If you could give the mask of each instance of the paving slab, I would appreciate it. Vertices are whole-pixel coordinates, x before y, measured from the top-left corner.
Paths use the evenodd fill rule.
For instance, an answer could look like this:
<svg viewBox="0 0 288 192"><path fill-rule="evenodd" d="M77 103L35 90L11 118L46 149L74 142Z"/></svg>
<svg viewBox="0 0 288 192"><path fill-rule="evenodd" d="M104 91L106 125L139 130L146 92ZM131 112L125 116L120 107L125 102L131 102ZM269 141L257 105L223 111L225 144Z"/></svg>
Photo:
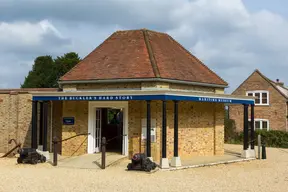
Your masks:
<svg viewBox="0 0 288 192"><path fill-rule="evenodd" d="M87 169L101 169L102 158L101 157L101 153L96 153L94 154L87 154L79 156L74 156L70 157L58 155L58 162L57 166L60 167L72 168ZM108 152L107 154L106 152L106 167L108 167L120 160L125 159L127 159L127 157L117 153L112 153ZM52 163L53 161L53 154L50 154L50 161L48 162Z"/></svg>

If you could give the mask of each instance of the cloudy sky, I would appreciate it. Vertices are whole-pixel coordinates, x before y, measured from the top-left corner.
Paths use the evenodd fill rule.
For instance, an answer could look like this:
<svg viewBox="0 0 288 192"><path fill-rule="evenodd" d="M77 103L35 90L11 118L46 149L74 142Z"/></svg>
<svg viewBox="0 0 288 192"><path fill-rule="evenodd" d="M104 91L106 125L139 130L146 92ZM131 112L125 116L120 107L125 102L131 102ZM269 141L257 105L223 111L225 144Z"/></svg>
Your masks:
<svg viewBox="0 0 288 192"><path fill-rule="evenodd" d="M278 78L288 84L288 12L284 10L288 5L288 0L172 0L59 0L0 0L0 88L18 88L31 68L34 58L40 55L47 55L58 56L70 51L78 52L81 57L85 56L116 30L146 28L168 33L230 84L229 92L236 88L245 78L257 68L272 80Z"/></svg>

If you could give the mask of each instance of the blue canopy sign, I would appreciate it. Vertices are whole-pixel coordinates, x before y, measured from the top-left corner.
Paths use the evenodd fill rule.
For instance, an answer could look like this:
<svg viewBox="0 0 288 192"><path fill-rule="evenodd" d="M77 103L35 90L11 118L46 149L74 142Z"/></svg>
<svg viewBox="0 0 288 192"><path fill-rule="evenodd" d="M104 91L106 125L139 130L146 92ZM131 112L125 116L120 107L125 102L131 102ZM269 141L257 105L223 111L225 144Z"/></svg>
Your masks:
<svg viewBox="0 0 288 192"><path fill-rule="evenodd" d="M58 97L58 100L63 100L67 101L71 100L75 101L80 100L97 101L106 100L132 100L132 96L62 96Z"/></svg>
<svg viewBox="0 0 288 192"><path fill-rule="evenodd" d="M254 100L252 99L229 98L213 97L194 96L180 95L168 95L163 95L119 95L93 96L33 96L33 100L36 101L40 100L45 101L49 100L54 101L52 100L65 101L120 101L139 100L170 100L187 101L208 102L224 103L239 104L254 104Z"/></svg>
<svg viewBox="0 0 288 192"><path fill-rule="evenodd" d="M199 97L199 101L208 102L215 102L228 103L232 103L232 99L227 99L217 98L213 98Z"/></svg>

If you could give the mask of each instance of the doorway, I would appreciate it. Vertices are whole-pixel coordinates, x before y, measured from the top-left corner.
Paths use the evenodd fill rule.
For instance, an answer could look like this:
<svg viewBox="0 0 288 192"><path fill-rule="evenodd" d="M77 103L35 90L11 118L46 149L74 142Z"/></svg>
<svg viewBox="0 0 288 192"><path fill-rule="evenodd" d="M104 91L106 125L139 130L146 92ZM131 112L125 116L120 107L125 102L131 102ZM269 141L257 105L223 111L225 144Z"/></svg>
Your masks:
<svg viewBox="0 0 288 192"><path fill-rule="evenodd" d="M108 142L106 149L107 152L111 152L122 153L122 143L123 123L123 116L122 109L112 108L103 108L101 109L102 113L102 118L101 129L102 137L105 137Z"/></svg>
<svg viewBox="0 0 288 192"><path fill-rule="evenodd" d="M123 122L123 111L122 109L114 108L96 108L95 127L94 140L95 138L95 151L96 153L101 151L101 138L105 137L107 142L106 149L107 152L111 152L122 153L122 144Z"/></svg>
<svg viewBox="0 0 288 192"><path fill-rule="evenodd" d="M128 101L106 102L90 101L89 105L88 128L88 132L91 134L88 137L88 150L87 148L88 153L97 153L101 151L101 138L106 136L106 140L109 141L105 149L110 152L114 152L119 153L128 157Z"/></svg>

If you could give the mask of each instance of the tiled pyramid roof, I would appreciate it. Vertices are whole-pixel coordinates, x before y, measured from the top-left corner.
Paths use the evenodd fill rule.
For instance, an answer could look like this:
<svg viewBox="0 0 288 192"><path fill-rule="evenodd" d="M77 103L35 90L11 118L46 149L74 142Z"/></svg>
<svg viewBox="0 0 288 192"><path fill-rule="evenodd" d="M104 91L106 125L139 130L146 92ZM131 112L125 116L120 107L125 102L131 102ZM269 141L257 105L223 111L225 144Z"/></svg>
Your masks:
<svg viewBox="0 0 288 192"><path fill-rule="evenodd" d="M167 34L143 29L138 30L117 31L109 37L71 70L63 76L61 77L60 82L67 81L107 80L120 79L139 79L156 78L194 82L222 85L227 86L227 83L223 80L170 36Z"/></svg>

